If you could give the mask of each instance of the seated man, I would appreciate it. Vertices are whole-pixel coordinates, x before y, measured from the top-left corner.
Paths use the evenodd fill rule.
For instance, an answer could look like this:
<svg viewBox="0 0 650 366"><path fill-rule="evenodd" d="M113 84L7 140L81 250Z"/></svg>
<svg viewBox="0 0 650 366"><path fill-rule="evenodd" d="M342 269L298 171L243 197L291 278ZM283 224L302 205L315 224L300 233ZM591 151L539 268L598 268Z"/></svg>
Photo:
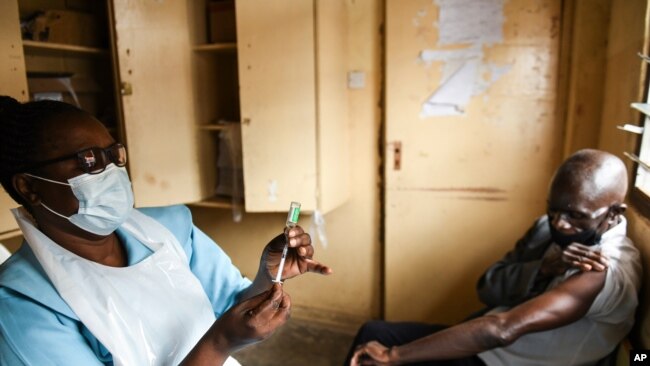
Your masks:
<svg viewBox="0 0 650 366"><path fill-rule="evenodd" d="M416 363L425 365L590 365L610 353L629 331L633 323L641 272L639 253L626 234L625 206L624 201L627 189L627 174L623 162L611 154L595 150L581 150L567 159L554 175L549 191L547 214L537 220L527 233L505 257L487 270L478 283L479 298L493 309L483 315L448 328L416 323L369 322L360 329L348 357L351 365L391 365Z"/></svg>

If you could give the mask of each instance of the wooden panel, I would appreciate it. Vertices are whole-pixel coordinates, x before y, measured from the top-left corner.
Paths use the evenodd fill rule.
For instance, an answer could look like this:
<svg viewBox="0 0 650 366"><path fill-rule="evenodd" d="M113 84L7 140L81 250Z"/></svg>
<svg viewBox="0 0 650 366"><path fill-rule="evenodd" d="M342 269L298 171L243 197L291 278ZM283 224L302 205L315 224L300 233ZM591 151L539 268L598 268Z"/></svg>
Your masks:
<svg viewBox="0 0 650 366"><path fill-rule="evenodd" d="M344 0L322 0L317 2L316 18L317 76L318 161L319 193L319 207L323 212L327 212L339 206L349 198L350 182L349 130L350 126L348 119L346 74L347 70L347 48L342 46L347 44L347 30L345 4Z"/></svg>
<svg viewBox="0 0 650 366"><path fill-rule="evenodd" d="M635 123L639 121L639 112L629 107L631 102L643 101L648 64L644 62L637 56L637 52L649 53L650 15L650 8L647 1L638 1L612 0L607 57L606 79L604 87L604 102L599 148L618 155L626 162L632 179L635 175L633 163L622 155L623 151L636 152L639 136L617 130L616 125L627 123ZM633 200L632 205L626 214L628 221L628 235L635 243L641 254L644 273L636 324L630 337L637 347L646 349L650 347L650 271L650 220L643 214L643 206L637 206Z"/></svg>
<svg viewBox="0 0 650 366"><path fill-rule="evenodd" d="M505 254L537 216L543 213L549 179L560 160L562 127L555 119L560 3L555 1L521 0L503 1L503 21L500 40L473 44L463 43L439 44L440 35L439 2L387 0L386 97L386 233L385 266L386 270L385 315L387 319L429 321L448 323L457 321L480 307L475 294L475 282L488 263ZM421 117L422 105L445 81L445 65L452 65L456 59L450 58L429 62L417 60L422 51L430 50L446 56L472 47L479 56L472 56L484 67L477 70L473 89L462 114L453 116ZM395 145L401 143L401 167L394 169Z"/></svg>
<svg viewBox="0 0 650 366"><path fill-rule="evenodd" d="M143 1L114 0L116 37L120 79L132 86L132 95L123 95L124 120L127 146L129 150L129 165L137 206L161 205L197 201L209 194L201 191L195 125L194 98L192 86L191 49L186 1Z"/></svg>
<svg viewBox="0 0 650 366"><path fill-rule="evenodd" d="M24 101L28 99L26 74L25 71L25 63L21 37L18 8L17 1L2 1L0 4L0 24L2 24L2 30L0 33L0 46L2 58L0 64L0 81L0 94L5 95L9 95L19 100Z"/></svg>
<svg viewBox="0 0 650 366"><path fill-rule="evenodd" d="M628 172L633 173L633 164L623 156L623 151L636 152L638 138L634 135L617 130L616 125L627 123L638 123L640 113L630 107L630 102L643 102L645 86L645 74L644 69L648 66L638 57L637 52L648 52L648 47L644 38L646 23L646 12L647 2L627 2L623 0L613 0L611 10L611 22L608 41L606 74L604 88L604 100L599 148L617 155L628 163Z"/></svg>
<svg viewBox="0 0 650 366"><path fill-rule="evenodd" d="M564 153L565 157L582 148L595 148L598 144L603 102L603 88L605 80L606 54L611 0L583 0L574 2L573 19L566 19L572 26L571 36L569 88L567 105L566 130Z"/></svg>
<svg viewBox="0 0 650 366"><path fill-rule="evenodd" d="M650 238L650 221L638 211L631 209L626 215L629 221L628 236L634 241L636 246L641 253L642 263L644 270L645 277L642 283L642 288L640 294L640 304L638 309L640 310L637 314L637 322L632 333L632 339L641 347L647 349L650 347L650 282L648 282L650 266L650 241L647 239Z"/></svg>
<svg viewBox="0 0 650 366"><path fill-rule="evenodd" d="M18 3L13 1L0 1L0 23L2 26L0 33L0 48L1 52L0 65L0 95L8 95L21 101L28 100L27 83L25 69L25 64L20 31ZM18 227L13 217L9 211L9 208L18 206L3 190L0 190L0 233L16 230Z"/></svg>
<svg viewBox="0 0 650 366"><path fill-rule="evenodd" d="M315 78L313 2L297 0L237 0L236 6L239 64L239 74L242 126L243 154L246 210L250 212L273 211L287 211L290 201L300 201L304 210L313 210L316 206L316 145Z"/></svg>

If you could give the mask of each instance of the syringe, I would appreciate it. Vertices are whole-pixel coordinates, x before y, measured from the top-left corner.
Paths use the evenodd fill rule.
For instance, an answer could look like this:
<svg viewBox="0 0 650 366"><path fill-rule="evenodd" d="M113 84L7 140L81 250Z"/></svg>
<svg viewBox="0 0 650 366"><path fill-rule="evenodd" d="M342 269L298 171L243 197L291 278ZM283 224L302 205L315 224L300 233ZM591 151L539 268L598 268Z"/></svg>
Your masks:
<svg viewBox="0 0 650 366"><path fill-rule="evenodd" d="M288 214L285 226L287 231L296 226L298 221L300 210L301 204L298 202L291 202L290 208ZM281 279L284 266L288 249L288 231L285 235L285 244L282 253L280 262L276 276L275 280L272 282L282 283Z"/></svg>

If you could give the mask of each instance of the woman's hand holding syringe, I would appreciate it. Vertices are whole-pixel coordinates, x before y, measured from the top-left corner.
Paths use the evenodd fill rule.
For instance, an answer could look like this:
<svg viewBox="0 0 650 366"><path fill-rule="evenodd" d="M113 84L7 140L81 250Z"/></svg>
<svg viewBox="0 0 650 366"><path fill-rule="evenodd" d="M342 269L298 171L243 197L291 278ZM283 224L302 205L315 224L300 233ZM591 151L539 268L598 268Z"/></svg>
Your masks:
<svg viewBox="0 0 650 366"><path fill-rule="evenodd" d="M331 268L312 259L314 254L314 249L311 242L311 238L298 224L294 227L290 228L285 228L285 232L279 235L270 242L265 249L265 253L263 256L263 264L269 276L274 282L277 280L285 280L307 272L312 272L327 275L333 273ZM287 249L284 261L284 266L280 268L285 244Z"/></svg>
<svg viewBox="0 0 650 366"><path fill-rule="evenodd" d="M324 274L329 274L333 271L328 267L312 259L314 251L311 241L311 237L297 224L298 222L301 206L299 202L291 202L285 225L284 233L280 235L270 242L265 249L262 262L266 262L266 268L268 272L272 277L272 282L281 283L283 279L288 279L308 271ZM280 250L280 241L283 244Z"/></svg>

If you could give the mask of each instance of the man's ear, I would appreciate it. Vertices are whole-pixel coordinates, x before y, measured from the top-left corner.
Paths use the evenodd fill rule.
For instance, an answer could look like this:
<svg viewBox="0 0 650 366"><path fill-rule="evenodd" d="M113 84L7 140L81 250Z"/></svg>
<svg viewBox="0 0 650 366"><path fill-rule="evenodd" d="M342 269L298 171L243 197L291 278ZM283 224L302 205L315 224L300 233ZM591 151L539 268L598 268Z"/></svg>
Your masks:
<svg viewBox="0 0 650 366"><path fill-rule="evenodd" d="M39 194L34 190L33 185L33 180L25 174L15 174L12 178L12 184L14 189L23 199L26 202L31 206L39 205L41 199Z"/></svg>
<svg viewBox="0 0 650 366"><path fill-rule="evenodd" d="M612 217L615 217L622 214L626 211L627 207L627 205L623 203L619 204L612 205L610 211Z"/></svg>

